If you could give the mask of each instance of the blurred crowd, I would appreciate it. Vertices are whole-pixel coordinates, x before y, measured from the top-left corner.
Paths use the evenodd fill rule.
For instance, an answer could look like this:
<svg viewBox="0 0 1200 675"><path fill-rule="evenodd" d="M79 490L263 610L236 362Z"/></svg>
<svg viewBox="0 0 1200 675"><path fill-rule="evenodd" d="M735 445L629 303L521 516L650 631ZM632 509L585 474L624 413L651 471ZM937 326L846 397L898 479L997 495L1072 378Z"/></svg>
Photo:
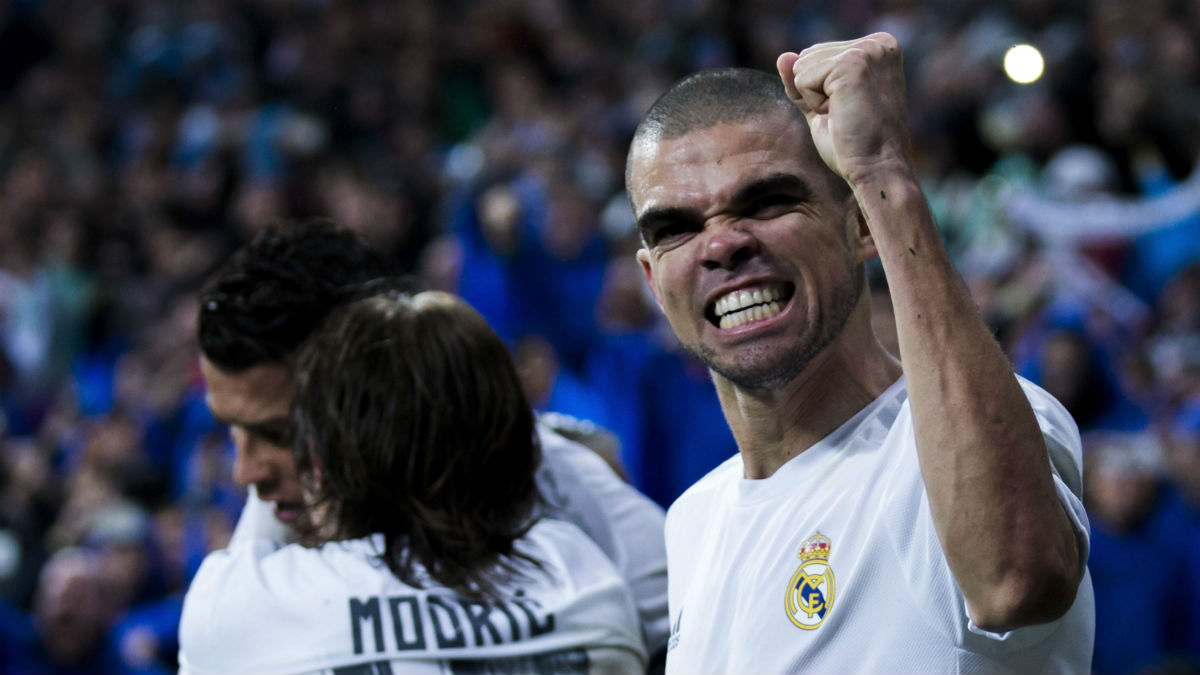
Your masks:
<svg viewBox="0 0 1200 675"><path fill-rule="evenodd" d="M0 0L0 656L2 672L172 672L182 591L205 553L226 542L244 497L231 480L232 447L205 407L195 342L195 293L208 272L255 229L281 219L326 216L361 230L427 287L456 291L479 309L510 344L534 406L603 427L630 481L664 505L735 449L704 368L679 350L649 297L633 252L639 244L622 186L626 145L642 112L671 81L702 67L742 65L771 69L779 52L887 29L904 45L915 143L925 187L949 248L1019 373L1043 385L1069 408L1083 431L1098 625L1094 668L1098 673L1200 672L1200 170L1200 3L1193 0L639 0ZM1001 66L1006 48L1020 42L1039 48L1046 74L1032 85L1010 82ZM870 268L879 333L894 340L883 274Z"/></svg>

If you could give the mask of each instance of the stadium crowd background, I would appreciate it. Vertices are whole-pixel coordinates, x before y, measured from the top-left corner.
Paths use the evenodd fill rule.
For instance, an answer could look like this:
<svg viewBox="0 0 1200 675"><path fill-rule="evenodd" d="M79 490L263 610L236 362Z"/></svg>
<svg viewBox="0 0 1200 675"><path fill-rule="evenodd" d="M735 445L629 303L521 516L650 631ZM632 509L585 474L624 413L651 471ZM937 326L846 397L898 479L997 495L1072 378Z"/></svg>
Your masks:
<svg viewBox="0 0 1200 675"><path fill-rule="evenodd" d="M207 273L255 229L282 218L326 216L361 230L428 286L456 291L481 310L512 346L535 405L612 429L630 480L663 505L735 449L703 367L679 352L645 289L632 253L638 244L621 184L626 144L641 113L670 82L699 68L732 64L771 68L778 52L887 29L904 44L915 140L925 185L949 247L1017 370L1049 389L1072 411L1084 434L1098 626L1096 672L1200 672L1200 171L1200 2L1157 0L742 0L491 0L0 0L0 375L0 669L4 672L167 672L175 670L175 632L182 593L204 554L226 542L243 499L230 477L231 446L205 409L194 338L195 294ZM1014 85L999 67L1005 49L1020 41L1040 48L1046 74L1035 84ZM881 332L888 335L886 288L872 269Z"/></svg>

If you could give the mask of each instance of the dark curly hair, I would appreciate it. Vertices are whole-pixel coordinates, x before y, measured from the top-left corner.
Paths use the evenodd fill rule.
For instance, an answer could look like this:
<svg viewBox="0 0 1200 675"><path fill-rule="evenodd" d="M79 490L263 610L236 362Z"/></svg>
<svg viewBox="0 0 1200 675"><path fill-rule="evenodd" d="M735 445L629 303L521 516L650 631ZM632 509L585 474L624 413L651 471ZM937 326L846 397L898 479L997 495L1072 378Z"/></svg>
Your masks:
<svg viewBox="0 0 1200 675"><path fill-rule="evenodd" d="M316 519L315 542L356 538L382 533L386 542L381 558L395 575L410 586L423 587L427 578L468 596L495 597L497 579L518 577L538 562L514 550L514 541L529 530L539 499L534 476L541 458L532 412L505 344L476 311L454 296L438 291L410 295L395 293L358 300L334 312L298 353L292 416L298 470L309 491Z"/></svg>
<svg viewBox="0 0 1200 675"><path fill-rule="evenodd" d="M394 266L359 233L324 219L276 224L258 232L251 241L233 255L208 282L200 295L198 331L200 346L205 357L222 370L238 373L261 363L285 360L303 343L333 309L363 295L362 284L375 279L395 275Z"/></svg>

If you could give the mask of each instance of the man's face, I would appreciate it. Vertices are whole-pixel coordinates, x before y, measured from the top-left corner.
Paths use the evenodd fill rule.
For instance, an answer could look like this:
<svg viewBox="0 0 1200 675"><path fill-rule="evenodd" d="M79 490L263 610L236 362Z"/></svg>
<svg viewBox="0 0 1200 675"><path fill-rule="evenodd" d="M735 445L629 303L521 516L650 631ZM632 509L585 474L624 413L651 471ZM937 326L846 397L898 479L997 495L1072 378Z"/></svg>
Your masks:
<svg viewBox="0 0 1200 675"><path fill-rule="evenodd" d="M292 395L292 378L290 369L280 362L259 365L238 373L223 371L202 357L201 368L208 387L207 403L215 418L230 427L236 451L234 478L242 486L254 485L261 499L275 503L275 516L285 524L294 525L304 514L303 494L292 453L290 414Z"/></svg>
<svg viewBox="0 0 1200 675"><path fill-rule="evenodd" d="M634 145L629 188L644 246L637 254L647 281L681 343L721 376L745 388L776 388L792 380L840 333L858 301L862 285L861 263L870 247L860 244L856 219L847 216L849 200L834 195L835 178L820 160L803 123L780 111L750 122L716 125L674 139L639 141Z"/></svg>
<svg viewBox="0 0 1200 675"><path fill-rule="evenodd" d="M39 586L35 604L35 621L41 635L44 648L53 663L60 666L78 666L86 663L93 657L111 622L110 599L106 597L98 570L79 564L61 563L43 577Z"/></svg>

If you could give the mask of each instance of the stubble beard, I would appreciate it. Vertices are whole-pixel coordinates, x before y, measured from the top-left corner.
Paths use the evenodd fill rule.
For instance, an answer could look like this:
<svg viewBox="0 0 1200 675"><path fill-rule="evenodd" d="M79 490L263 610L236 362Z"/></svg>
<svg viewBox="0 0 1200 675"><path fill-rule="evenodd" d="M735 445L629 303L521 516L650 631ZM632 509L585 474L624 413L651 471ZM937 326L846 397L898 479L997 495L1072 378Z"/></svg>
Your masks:
<svg viewBox="0 0 1200 675"><path fill-rule="evenodd" d="M815 330L801 336L783 353L771 359L769 347L755 345L739 348L733 359L722 359L712 347L684 344L685 348L711 370L743 390L772 390L782 388L804 372L812 361L840 335L860 299L865 277L860 266L853 275L853 283L840 285L830 305L830 312L814 326Z"/></svg>

